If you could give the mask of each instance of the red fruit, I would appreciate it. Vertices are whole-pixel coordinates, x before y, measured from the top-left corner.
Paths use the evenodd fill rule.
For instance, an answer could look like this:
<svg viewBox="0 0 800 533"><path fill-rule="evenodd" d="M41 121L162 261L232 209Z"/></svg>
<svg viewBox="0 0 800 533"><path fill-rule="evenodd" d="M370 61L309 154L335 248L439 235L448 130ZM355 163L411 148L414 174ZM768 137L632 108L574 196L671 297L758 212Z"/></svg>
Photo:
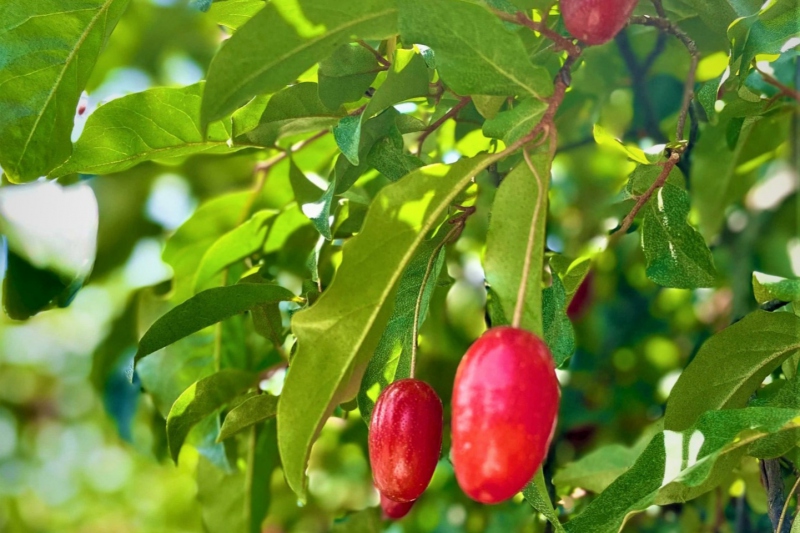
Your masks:
<svg viewBox="0 0 800 533"><path fill-rule="evenodd" d="M393 383L382 392L375 405L370 423L369 440L369 453L375 485L382 494L397 502L409 502L418 498L427 487L434 472L441 451L442 429L442 404L436 393L427 383L414 379L404 379Z"/></svg>
<svg viewBox="0 0 800 533"><path fill-rule="evenodd" d="M471 346L460 363L456 374L452 402L452 458L458 483L467 495L481 503L497 503L512 497L529 482L544 459L556 424L560 393L551 353L543 341L528 331L510 327L497 327L489 330Z"/></svg>
<svg viewBox="0 0 800 533"><path fill-rule="evenodd" d="M388 519L397 520L402 518L407 515L415 502L416 501L404 502L397 502L387 497L381 493L380 498L380 503L383 513L382 512L384 519Z"/></svg>
<svg viewBox="0 0 800 533"><path fill-rule="evenodd" d="M590 45L599 45L611 40L626 24L639 0L561 0L560 9L567 30L578 39Z"/></svg>

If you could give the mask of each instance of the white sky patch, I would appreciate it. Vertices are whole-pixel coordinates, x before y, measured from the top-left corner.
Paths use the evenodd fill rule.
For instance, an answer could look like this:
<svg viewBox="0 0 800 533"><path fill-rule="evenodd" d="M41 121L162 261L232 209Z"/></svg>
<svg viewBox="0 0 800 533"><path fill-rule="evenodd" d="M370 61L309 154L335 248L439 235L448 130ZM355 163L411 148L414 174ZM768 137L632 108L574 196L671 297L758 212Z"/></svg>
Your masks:
<svg viewBox="0 0 800 533"><path fill-rule="evenodd" d="M161 260L162 247L158 239L146 238L137 242L124 268L123 274L126 284L132 288L138 288L156 284L168 279L172 276L171 268Z"/></svg>
<svg viewBox="0 0 800 533"><path fill-rule="evenodd" d="M196 208L197 202L192 196L190 187L186 180L175 174L163 174L153 184L145 208L146 213L149 219L159 224L167 230L174 230L189 218Z"/></svg>
<svg viewBox="0 0 800 533"><path fill-rule="evenodd" d="M446 164L452 164L458 161L461 157L461 153L455 150L450 150L442 156L442 161Z"/></svg>
<svg viewBox="0 0 800 533"><path fill-rule="evenodd" d="M416 103L412 102L404 102L393 106L397 111L402 114L408 114L412 113L416 111L418 107Z"/></svg>
<svg viewBox="0 0 800 533"><path fill-rule="evenodd" d="M697 461L700 450L701 449L705 439L703 434L699 431L695 430L692 434L689 441L688 449L687 468L693 466Z"/></svg>
<svg viewBox="0 0 800 533"><path fill-rule="evenodd" d="M662 482L662 487L675 479L681 473L682 461L682 453L683 437L681 433L668 430L663 431L664 438L665 452L665 461L664 476Z"/></svg>
<svg viewBox="0 0 800 533"><path fill-rule="evenodd" d="M746 204L748 208L755 211L774 210L790 195L798 188L798 175L785 165L781 165L768 177L753 187L748 193L746 199Z"/></svg>

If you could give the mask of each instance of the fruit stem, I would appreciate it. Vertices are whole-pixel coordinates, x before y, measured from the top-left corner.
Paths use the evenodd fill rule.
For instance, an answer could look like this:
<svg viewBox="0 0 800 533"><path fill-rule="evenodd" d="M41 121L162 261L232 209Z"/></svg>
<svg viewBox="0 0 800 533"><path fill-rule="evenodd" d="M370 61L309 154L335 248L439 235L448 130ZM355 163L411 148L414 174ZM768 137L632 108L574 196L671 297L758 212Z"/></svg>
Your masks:
<svg viewBox="0 0 800 533"><path fill-rule="evenodd" d="M460 235L463 230L466 223L466 219L475 211L475 207L469 207L455 206L464 212L448 221L453 225L444 238L436 245L426 266L415 305L412 329L412 338L411 355L410 376L412 379L415 375L416 363L416 357L418 349L418 335L422 301L427 283L439 254L445 245L456 240Z"/></svg>

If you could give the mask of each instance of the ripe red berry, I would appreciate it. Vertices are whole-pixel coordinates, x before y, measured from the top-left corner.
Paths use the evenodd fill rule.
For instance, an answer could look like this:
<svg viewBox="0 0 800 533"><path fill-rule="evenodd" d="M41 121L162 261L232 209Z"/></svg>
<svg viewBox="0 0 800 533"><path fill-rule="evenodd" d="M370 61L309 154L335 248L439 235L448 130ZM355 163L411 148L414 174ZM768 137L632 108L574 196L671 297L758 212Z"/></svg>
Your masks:
<svg viewBox="0 0 800 533"><path fill-rule="evenodd" d="M397 502L387 497L381 493L380 498L380 504L383 512L382 512L384 519L398 520L406 516L416 501L404 502Z"/></svg>
<svg viewBox="0 0 800 533"><path fill-rule="evenodd" d="M551 353L543 341L528 331L510 327L497 327L489 330L471 346L460 363L456 374L452 402L452 458L458 483L467 495L481 503L497 503L512 497L530 481L545 457L556 423L560 394Z"/></svg>
<svg viewBox="0 0 800 533"><path fill-rule="evenodd" d="M414 379L404 379L393 383L382 392L375 405L370 423L369 440L369 453L375 485L383 495L398 502L409 502L418 498L427 487L434 472L441 451L442 429L442 403L434 390L425 382Z"/></svg>
<svg viewBox="0 0 800 533"><path fill-rule="evenodd" d="M639 0L560 0L560 10L567 30L578 39L590 45L599 45L611 40L625 25Z"/></svg>

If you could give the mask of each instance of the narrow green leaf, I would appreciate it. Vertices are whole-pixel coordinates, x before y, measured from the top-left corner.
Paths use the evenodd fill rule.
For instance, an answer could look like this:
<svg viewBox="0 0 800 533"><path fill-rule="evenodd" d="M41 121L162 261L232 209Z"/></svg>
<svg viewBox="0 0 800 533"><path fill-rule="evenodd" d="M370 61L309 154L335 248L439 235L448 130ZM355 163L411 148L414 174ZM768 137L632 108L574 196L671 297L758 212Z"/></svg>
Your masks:
<svg viewBox="0 0 800 533"><path fill-rule="evenodd" d="M757 311L713 336L705 343L675 384L667 402L665 416L665 429L682 430L689 427L706 411L744 406L750 396L759 386L767 375L780 365L787 357L800 348L800 318L788 313L770 313L763 311Z"/></svg>
<svg viewBox="0 0 800 533"><path fill-rule="evenodd" d="M332 55L320 62L318 72L319 94L320 99L327 107L334 109L345 103L359 101L375 79L381 68L374 54L358 43L347 43L337 48Z"/></svg>
<svg viewBox="0 0 800 533"><path fill-rule="evenodd" d="M225 418L217 440L222 441L234 435L240 431L275 416L277 411L278 397L266 393L262 393L248 399L230 411Z"/></svg>
<svg viewBox="0 0 800 533"><path fill-rule="evenodd" d="M728 475L738 462L748 445L767 435L800 427L800 418L794 409L753 408L706 412L695 425L683 432L664 431L653 438L633 466L608 487L577 516L564 526L569 533L606 533L620 531L627 517L654 504L664 505L670 503L681 502L710 490L725 477L720 474L726 470ZM717 464L723 464L726 468L718 469Z"/></svg>
<svg viewBox="0 0 800 533"><path fill-rule="evenodd" d="M541 119L547 108L547 104L537 99L528 98L518 103L514 108L499 113L493 118L486 120L482 127L484 135L491 138L502 139L505 144L509 145L523 137L531 131Z"/></svg>
<svg viewBox="0 0 800 533"><path fill-rule="evenodd" d="M717 274L712 255L703 238L686 220L689 212L689 199L686 191L674 185L666 184L653 195L646 206L641 231L642 245L647 263L646 274L651 280L665 287L684 288L710 287L715 285Z"/></svg>
<svg viewBox="0 0 800 533"><path fill-rule="evenodd" d="M266 104L257 124L251 124L251 115L256 114L263 104L257 98L234 114L237 137L237 142L248 142L261 146L273 146L279 139L304 133L315 132L334 126L340 118L348 115L343 107L328 109L319 98L317 84L306 82L287 87L273 95ZM252 105L253 110L245 115L245 111Z"/></svg>
<svg viewBox="0 0 800 533"><path fill-rule="evenodd" d="M298 76L331 53L336 47L351 41L356 37L366 39L384 39L396 33L397 10L394 2L382 0L342 0L332 3L328 0L274 0L257 13L228 40L214 58L209 68L201 115L203 125L228 115L257 94L274 92L295 81Z"/></svg>
<svg viewBox="0 0 800 533"><path fill-rule="evenodd" d="M226 267L247 257L261 249L267 236L270 222L278 212L274 210L262 210L255 213L249 220L220 237L205 253L201 259L194 278L194 292L196 293L206 288L212 278Z"/></svg>
<svg viewBox="0 0 800 533"><path fill-rule="evenodd" d="M551 351L557 367L561 368L565 366L575 351L575 341L573 327L571 322L567 315L567 297L565 289L560 277L555 274L551 286L545 289L542 294L542 318L544 339Z"/></svg>
<svg viewBox="0 0 800 533"><path fill-rule="evenodd" d="M162 253L162 260L171 266L173 273L173 282L171 300L175 302L182 302L194 294L193 287L194 275L204 254L221 236L235 228L243 209L251 194L248 190L219 196L200 205L190 218L179 227L167 240Z"/></svg>
<svg viewBox="0 0 800 533"><path fill-rule="evenodd" d="M313 306L293 315L293 330L298 339L298 349L292 360L278 407L279 444L286 477L291 488L301 497L304 492L306 463L314 437L334 406L355 396L364 370L376 347L391 313L395 290L403 271L431 229L441 222L447 208L474 176L491 163L493 157L484 155L458 161L454 166L434 165L421 168L400 181L382 189L371 205L361 232L344 245L342 262L333 281Z"/></svg>
<svg viewBox="0 0 800 533"><path fill-rule="evenodd" d="M235 31L244 24L266 5L265 0L226 0L212 3L210 8L207 12L214 22L227 28Z"/></svg>
<svg viewBox="0 0 800 533"><path fill-rule="evenodd" d="M155 88L121 97L100 107L90 116L69 160L51 172L50 177L58 177L77 172L93 174L103 174L121 171L145 161L175 158L200 153L227 153L240 149L245 146L233 146L229 141L231 136L230 123L218 122L211 125L207 137L202 136L199 127L199 114L203 83L180 88Z"/></svg>
<svg viewBox="0 0 800 533"><path fill-rule="evenodd" d="M756 300L759 304L763 304L772 300L778 300L786 302L795 302L800 301L800 279L786 279L768 275L760 272L754 272L752 279L753 287Z"/></svg>
<svg viewBox="0 0 800 533"><path fill-rule="evenodd" d="M395 297L393 313L388 321L363 377L357 398L361 416L368 425L375 402L383 389L396 380L410 377L413 321L416 304L428 264L433 253L446 234L441 232L437 236L421 245L419 251L409 263L401 277ZM444 262L444 253L440 252L432 265L432 269L421 300L419 323L422 324L427 314L428 306Z"/></svg>
<svg viewBox="0 0 800 533"><path fill-rule="evenodd" d="M167 435L170 452L173 460L177 463L179 452L190 430L203 419L217 410L255 384L256 376L250 373L232 369L224 369L195 383L180 395L173 405L167 417Z"/></svg>
<svg viewBox="0 0 800 533"><path fill-rule="evenodd" d="M458 94L467 95L474 94L503 96L514 95L524 95L536 98L546 97L552 94L553 86L551 76L546 69L531 62L518 34L508 30L500 20L484 6L468 2L445 0L398 0L400 9L399 20L400 31L404 42L419 43L430 47L435 51L436 66L446 84Z"/></svg>
<svg viewBox="0 0 800 533"><path fill-rule="evenodd" d="M128 5L129 0L39 0L3 2L0 6L0 56L2 63L0 78L3 94L0 104L0 165L11 182L29 181L43 176L70 156L72 149L71 136L74 118L81 94L100 53L112 31Z"/></svg>
<svg viewBox="0 0 800 533"><path fill-rule="evenodd" d="M156 321L144 335L140 341L135 361L178 340L224 319L244 312L258 305L273 302L295 300L295 296L285 288L275 285L246 283L209 289L198 294L172 309Z"/></svg>
<svg viewBox="0 0 800 533"><path fill-rule="evenodd" d="M561 533L565 531L563 526L559 520L550 500L545 482L544 476L541 468L539 468L536 473L533 480L526 485L522 492L526 500L534 509L540 513L553 525L556 532Z"/></svg>
<svg viewBox="0 0 800 533"><path fill-rule="evenodd" d="M550 161L547 154L532 154L531 160L538 177L523 160L504 178L495 196L487 238L485 262L486 279L499 299L505 317L510 320L513 316L526 259L526 254L530 254L527 288L523 297L524 305L520 326L540 335L543 333L542 314L542 283L547 203L550 175ZM537 223L531 224L535 215Z"/></svg>
<svg viewBox="0 0 800 533"><path fill-rule="evenodd" d="M245 478L245 520L248 525L247 533L263 533L262 523L267 516L271 500L271 494L270 481L272 473L279 463L279 456L277 446L277 426L275 420L270 420L261 427L252 427L249 446L248 461L248 467Z"/></svg>
<svg viewBox="0 0 800 533"><path fill-rule="evenodd" d="M333 129L333 134L339 148L350 163L355 166L359 165L359 144L361 133L362 115L355 115L342 118Z"/></svg>

